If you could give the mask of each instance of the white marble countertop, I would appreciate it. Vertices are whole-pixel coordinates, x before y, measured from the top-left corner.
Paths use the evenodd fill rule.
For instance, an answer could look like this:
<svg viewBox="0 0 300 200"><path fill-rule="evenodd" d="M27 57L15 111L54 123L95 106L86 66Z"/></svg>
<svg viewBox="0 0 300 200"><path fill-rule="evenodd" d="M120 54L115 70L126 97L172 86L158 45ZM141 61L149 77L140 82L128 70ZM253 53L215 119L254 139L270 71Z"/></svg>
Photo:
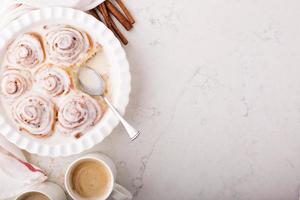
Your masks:
<svg viewBox="0 0 300 200"><path fill-rule="evenodd" d="M119 183L127 187L134 195L134 200L214 200L218 199L227 200L294 200L298 199L300 184L300 27L298 22L300 17L300 0L229 0L225 1L217 0L202 1L196 0L183 1L175 0L148 0L140 1L128 0L127 3L133 12L137 20L134 30L127 34L130 44L125 47L131 66L133 91L125 117L144 133L134 142L130 142L123 128L119 125L105 141L93 148L110 156L117 164L118 175L117 179ZM46 169L52 181L62 184L65 167L77 156L65 158L52 159L35 156L30 156L30 160Z"/></svg>

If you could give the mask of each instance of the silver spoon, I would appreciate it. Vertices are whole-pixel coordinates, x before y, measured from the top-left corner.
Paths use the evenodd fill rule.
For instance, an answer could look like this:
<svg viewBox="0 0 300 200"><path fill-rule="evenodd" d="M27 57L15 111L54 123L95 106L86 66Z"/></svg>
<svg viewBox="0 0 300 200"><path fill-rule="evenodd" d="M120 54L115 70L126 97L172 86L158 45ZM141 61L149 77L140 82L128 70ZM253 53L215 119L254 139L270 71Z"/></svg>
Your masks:
<svg viewBox="0 0 300 200"><path fill-rule="evenodd" d="M110 102L106 97L104 93L105 89L105 83L103 79L100 74L90 67L86 66L81 66L78 72L78 82L81 89L81 90L90 95L95 96L101 96L106 103L115 115L120 121L126 130L129 136L132 141L137 138L140 133L141 132L137 130L130 125L120 114L116 109Z"/></svg>

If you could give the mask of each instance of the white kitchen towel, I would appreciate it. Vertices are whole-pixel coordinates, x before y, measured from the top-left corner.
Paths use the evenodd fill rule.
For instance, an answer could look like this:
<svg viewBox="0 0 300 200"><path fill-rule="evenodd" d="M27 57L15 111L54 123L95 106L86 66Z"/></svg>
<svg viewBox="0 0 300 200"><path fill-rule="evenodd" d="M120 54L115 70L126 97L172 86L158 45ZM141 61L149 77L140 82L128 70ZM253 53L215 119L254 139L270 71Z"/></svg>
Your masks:
<svg viewBox="0 0 300 200"><path fill-rule="evenodd" d="M89 10L95 7L104 1L105 0L1 0L0 17L0 28L4 27L9 23L27 12L36 9L46 7L60 6L64 7L68 7L85 11Z"/></svg>
<svg viewBox="0 0 300 200"><path fill-rule="evenodd" d="M35 185L45 181L47 178L46 174L39 168L29 163L28 162L25 157L21 150L17 148L17 147L10 143L0 134L0 181L1 179L0 186L0 199L10 198L28 189Z"/></svg>

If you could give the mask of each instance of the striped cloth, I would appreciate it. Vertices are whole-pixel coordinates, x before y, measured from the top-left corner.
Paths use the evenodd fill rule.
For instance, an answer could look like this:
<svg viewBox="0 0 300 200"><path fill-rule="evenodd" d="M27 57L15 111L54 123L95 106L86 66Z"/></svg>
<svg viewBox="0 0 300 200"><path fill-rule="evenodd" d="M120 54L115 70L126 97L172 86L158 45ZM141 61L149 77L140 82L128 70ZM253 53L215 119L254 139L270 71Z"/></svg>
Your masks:
<svg viewBox="0 0 300 200"><path fill-rule="evenodd" d="M0 193L0 199L10 198L27 189L35 185L45 181L47 178L46 174L39 168L29 163L26 159L22 151L12 144L10 143L0 134L0 178L1 182Z"/></svg>

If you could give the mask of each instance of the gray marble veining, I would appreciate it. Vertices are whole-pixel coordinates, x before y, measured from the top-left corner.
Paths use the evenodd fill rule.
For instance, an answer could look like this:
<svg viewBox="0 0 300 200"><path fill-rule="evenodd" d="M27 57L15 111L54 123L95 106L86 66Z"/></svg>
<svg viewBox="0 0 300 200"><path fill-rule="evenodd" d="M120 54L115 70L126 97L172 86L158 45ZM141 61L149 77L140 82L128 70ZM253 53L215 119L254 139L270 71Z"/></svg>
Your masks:
<svg viewBox="0 0 300 200"><path fill-rule="evenodd" d="M125 47L131 64L132 80L132 92L130 102L125 117L144 133L132 144L120 126L103 142L91 150L106 153L116 162L118 170L117 180L134 194L134 200L217 200L298 200L300 184L300 67L300 27L298 21L300 17L300 2L295 0L229 0L225 1L215 0L206 1L192 0L188 1L170 0L146 0L142 1L126 1L135 16L137 22L133 31L127 34L130 44ZM62 184L65 167L79 155L66 158L50 159L30 155L31 160L47 170L52 181Z"/></svg>

